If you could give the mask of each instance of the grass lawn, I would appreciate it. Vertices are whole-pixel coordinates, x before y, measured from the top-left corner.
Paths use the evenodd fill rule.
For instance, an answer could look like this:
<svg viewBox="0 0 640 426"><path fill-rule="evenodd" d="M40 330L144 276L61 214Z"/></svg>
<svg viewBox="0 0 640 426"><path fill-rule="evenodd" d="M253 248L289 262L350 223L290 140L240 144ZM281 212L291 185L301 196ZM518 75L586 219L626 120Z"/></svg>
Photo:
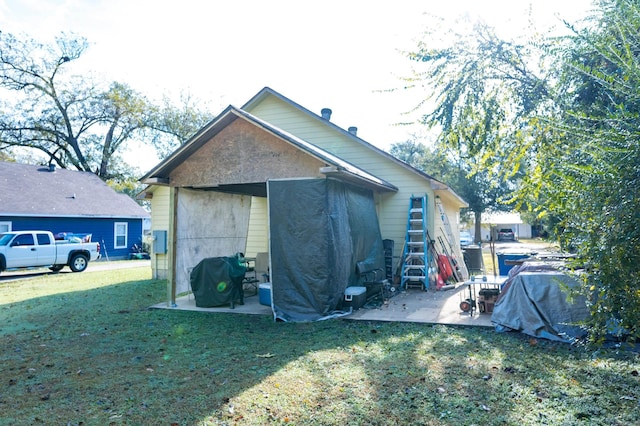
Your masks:
<svg viewBox="0 0 640 426"><path fill-rule="evenodd" d="M274 323L271 317L156 310L147 308L165 298L165 282L151 280L148 267L110 271L56 274L17 282L0 282L0 425L148 425L287 424L310 425L575 425L631 425L640 420L640 360L637 353L608 350L597 351L525 337L519 333L497 334L493 330L399 323L373 323L339 320L300 324Z"/></svg>

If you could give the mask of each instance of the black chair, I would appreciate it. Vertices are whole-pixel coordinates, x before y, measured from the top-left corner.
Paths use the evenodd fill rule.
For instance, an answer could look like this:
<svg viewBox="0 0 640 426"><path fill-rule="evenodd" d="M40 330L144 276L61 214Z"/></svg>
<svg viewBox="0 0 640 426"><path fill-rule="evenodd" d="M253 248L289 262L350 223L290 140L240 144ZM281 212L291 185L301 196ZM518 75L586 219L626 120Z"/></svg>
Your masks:
<svg viewBox="0 0 640 426"><path fill-rule="evenodd" d="M359 277L360 284L367 288L367 300L371 300L378 297L382 301L384 301L384 290L386 286L389 286L389 282L386 278L386 273L384 269L380 268L369 269L369 267L363 262L358 262L356 265L356 272Z"/></svg>

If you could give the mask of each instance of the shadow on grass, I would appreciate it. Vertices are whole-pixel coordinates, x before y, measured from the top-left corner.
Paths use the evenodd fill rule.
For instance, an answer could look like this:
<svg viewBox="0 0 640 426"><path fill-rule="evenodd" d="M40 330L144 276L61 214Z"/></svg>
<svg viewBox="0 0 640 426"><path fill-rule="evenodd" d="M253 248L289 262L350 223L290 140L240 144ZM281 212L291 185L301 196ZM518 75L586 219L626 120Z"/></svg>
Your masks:
<svg viewBox="0 0 640 426"><path fill-rule="evenodd" d="M638 360L606 361L598 369L586 351L551 342L533 341L516 334L500 335L491 331L419 324L354 322L338 320L299 324L274 322L270 317L148 309L150 305L164 297L164 281L133 280L120 283L0 305L0 322L2 378L6 384L0 394L0 408L8 424L256 424L279 423L312 424L527 424L589 421L593 424L632 423L638 416ZM86 274L88 281L99 275Z"/></svg>

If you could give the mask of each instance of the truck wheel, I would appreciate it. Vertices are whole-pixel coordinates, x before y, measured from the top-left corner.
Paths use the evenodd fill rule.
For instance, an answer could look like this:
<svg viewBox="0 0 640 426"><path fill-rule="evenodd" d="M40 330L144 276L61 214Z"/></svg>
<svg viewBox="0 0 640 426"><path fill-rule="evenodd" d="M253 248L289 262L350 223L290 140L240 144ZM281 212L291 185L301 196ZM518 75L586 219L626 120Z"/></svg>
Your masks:
<svg viewBox="0 0 640 426"><path fill-rule="evenodd" d="M58 272L63 269L65 265L61 265L57 264L59 265L52 265L49 269L54 272Z"/></svg>
<svg viewBox="0 0 640 426"><path fill-rule="evenodd" d="M70 269L74 272L81 272L85 270L87 268L88 264L88 260L86 256L81 254L77 254L73 255L69 264Z"/></svg>

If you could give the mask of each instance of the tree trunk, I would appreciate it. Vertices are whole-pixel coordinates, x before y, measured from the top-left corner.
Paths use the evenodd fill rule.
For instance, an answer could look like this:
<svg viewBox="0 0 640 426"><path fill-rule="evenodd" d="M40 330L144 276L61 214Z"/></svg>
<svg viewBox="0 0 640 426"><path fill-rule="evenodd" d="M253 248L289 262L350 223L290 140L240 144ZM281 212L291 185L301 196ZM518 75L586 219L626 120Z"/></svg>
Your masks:
<svg viewBox="0 0 640 426"><path fill-rule="evenodd" d="M474 242L478 243L482 241L481 232L481 216L482 212L478 211L474 211L475 224L474 227Z"/></svg>

